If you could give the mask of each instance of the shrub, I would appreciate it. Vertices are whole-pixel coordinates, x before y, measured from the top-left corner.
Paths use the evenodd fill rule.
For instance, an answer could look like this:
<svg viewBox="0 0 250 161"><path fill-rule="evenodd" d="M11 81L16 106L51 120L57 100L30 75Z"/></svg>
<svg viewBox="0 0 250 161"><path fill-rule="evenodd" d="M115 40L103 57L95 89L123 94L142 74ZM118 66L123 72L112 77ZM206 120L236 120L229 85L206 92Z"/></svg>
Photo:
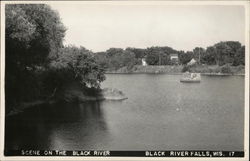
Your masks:
<svg viewBox="0 0 250 161"><path fill-rule="evenodd" d="M226 65L221 68L221 73L231 73L232 72L229 65Z"/></svg>
<svg viewBox="0 0 250 161"><path fill-rule="evenodd" d="M185 66L182 68L182 72L185 72L190 71L190 67L189 66Z"/></svg>

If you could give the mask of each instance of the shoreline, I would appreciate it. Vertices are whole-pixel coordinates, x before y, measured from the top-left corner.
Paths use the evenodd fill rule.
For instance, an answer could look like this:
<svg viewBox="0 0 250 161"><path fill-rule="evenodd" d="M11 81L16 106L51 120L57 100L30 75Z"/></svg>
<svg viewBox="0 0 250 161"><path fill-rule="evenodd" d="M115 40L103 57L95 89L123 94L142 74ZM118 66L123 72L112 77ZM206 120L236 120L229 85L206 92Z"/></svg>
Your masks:
<svg viewBox="0 0 250 161"><path fill-rule="evenodd" d="M170 66L172 65L158 66L154 66L150 65L148 66L136 65L132 68L128 70L125 66L119 69L113 70L108 70L104 73L107 74L160 74L177 75L181 75L186 72L183 71L183 70L185 66L181 65L176 65ZM195 66L192 66L188 67L189 72L192 73L199 73L202 75L221 76L231 76L229 75L244 76L245 74L245 67L243 66L226 66L208 65L199 65ZM226 72L225 70L226 67Z"/></svg>
<svg viewBox="0 0 250 161"><path fill-rule="evenodd" d="M5 117L9 117L24 112L24 110L31 108L34 108L38 106L49 104L49 105L61 102L71 103L78 102L78 103L90 101L102 101L107 100L116 101L125 100L129 98L121 91L117 89L113 88L105 88L101 90L99 94L95 95L90 95L84 94L80 87L74 87L69 90L65 91L64 95L61 98L48 100L36 100L28 102L23 102L21 103L17 106L13 108L12 109L12 110L7 113L6 113Z"/></svg>
<svg viewBox="0 0 250 161"><path fill-rule="evenodd" d="M107 72L104 74L125 74L129 75L132 74L130 75L135 74L153 74L157 75L158 74L173 75L181 75L184 73L168 73L160 72L162 73L144 72ZM200 73L202 75L217 76L245 76L245 73ZM192 72L194 73L198 73L199 72Z"/></svg>
<svg viewBox="0 0 250 161"><path fill-rule="evenodd" d="M73 86L69 86L67 91L62 99L63 100L67 102L72 102L75 100L81 102L87 101L112 100L119 100L126 99L125 95L121 91L117 90L104 90L103 88L102 94L97 96L88 96L88 94L81 93L84 92L78 89L80 89L79 85L74 86L72 83ZM133 69L128 70L127 68L121 68L117 70L107 71L106 70L105 74L124 74L128 75L135 74L152 74L157 75L161 74L170 75L181 75L186 72L182 72L182 70L184 66L183 65L167 66L147 66L137 65L132 68ZM222 66L210 65L212 66L205 65L201 65L199 66L194 66L190 67L190 72L193 73L200 73L201 75L208 76L245 76L245 71L244 66L229 66L230 69L228 73L225 73L221 72L221 70ZM29 108L42 105L45 104L52 104L57 102L61 100L54 100L56 99L49 100L45 100L39 99L41 100L35 100L33 101L20 103L18 106L13 108L10 112L6 113L6 117L21 113L22 112L26 109Z"/></svg>
<svg viewBox="0 0 250 161"><path fill-rule="evenodd" d="M5 117L8 117L19 114L20 113L25 112L23 111L30 108L34 108L34 107L46 104L53 104L57 102L56 100L49 100L51 101L45 100L37 100L29 102L24 102L22 103L18 106L12 110L10 112L6 113Z"/></svg>
<svg viewBox="0 0 250 161"><path fill-rule="evenodd" d="M38 106L48 104L53 104L61 101L59 100L53 99L51 100L36 100L28 102L24 102L22 103L18 106L14 108L10 112L6 113L5 117L9 117L24 112L24 110ZM110 90L106 91L108 92L107 96L89 96L81 94L82 95L77 95L78 100L79 102L92 101L114 100L123 100L128 98L120 92L122 91L117 90L114 92L119 93L123 96L122 98L118 97L117 98L112 95L111 96L109 95L113 93L113 89L111 89L111 93L110 94ZM122 74L126 75L141 74L153 74L157 75L161 74L170 75L181 75L184 73L168 73L160 72L162 73L142 72L107 72L104 74ZM241 73L200 73L201 75L210 76L245 76L245 74ZM63 101L70 102L75 102L73 101L69 101L65 100ZM73 91L79 91L78 89L74 89ZM70 94L75 93L71 91ZM72 97L76 97L76 94L75 96Z"/></svg>

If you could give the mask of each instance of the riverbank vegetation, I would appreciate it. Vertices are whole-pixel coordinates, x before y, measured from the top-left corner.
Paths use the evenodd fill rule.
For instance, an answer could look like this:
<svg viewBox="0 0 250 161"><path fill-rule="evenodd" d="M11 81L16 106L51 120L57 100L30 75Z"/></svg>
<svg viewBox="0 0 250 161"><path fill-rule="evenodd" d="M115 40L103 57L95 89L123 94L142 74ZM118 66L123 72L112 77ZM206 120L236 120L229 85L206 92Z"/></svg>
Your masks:
<svg viewBox="0 0 250 161"><path fill-rule="evenodd" d="M80 84L82 88L92 88L96 89L100 88L100 83L105 80L104 69L95 60L92 52L82 47L78 48L73 46L63 46L63 40L66 30L65 26L63 25L57 12L51 9L50 6L43 4L19 4L11 5L6 5L6 45L5 90L6 113L12 110L19 107L21 103L42 100L49 100L53 98L60 97L62 92L68 87L66 86L72 82Z"/></svg>
<svg viewBox="0 0 250 161"><path fill-rule="evenodd" d="M69 94L70 89L75 89L71 86L77 87L83 95L94 94L100 91L100 83L105 80L105 73L179 73L187 70L195 72L212 73L244 73L245 57L245 46L236 41L230 41L220 42L206 48L197 47L192 51L179 51L167 46L163 47L150 47L145 49L129 47L125 49L119 48L111 48L102 52L93 52L83 47L67 46L63 45L63 40L66 33L66 28L61 21L59 14L47 5L43 4L7 4L5 10L6 19L5 50L5 93L6 113L19 107L26 102L42 102L54 99L62 99ZM171 61L171 54L178 54L178 63ZM192 66L187 66L187 63L194 58L198 63ZM121 93L114 90L106 90L107 95L114 97L109 92ZM149 66L142 66L142 59L144 59Z"/></svg>
<svg viewBox="0 0 250 161"><path fill-rule="evenodd" d="M128 69L125 67L121 68L117 70L106 71L106 73L111 74L119 74L126 73L126 74L133 73L137 74L136 73L140 74L144 73L155 74L164 74L162 73L169 74L181 74L188 71L190 72L199 73L206 75L244 75L245 71L245 69L243 65L235 66L231 66L227 64L222 66L216 65L201 65L198 64L190 66L182 65L160 65L162 66L154 65L145 66L139 65L134 65L133 68L129 69Z"/></svg>
<svg viewBox="0 0 250 161"><path fill-rule="evenodd" d="M150 47L145 49L137 48L128 48L124 49L118 48L111 48L104 52L95 53L95 58L107 69L109 73L118 73L123 71L133 72L138 68L138 65L142 65L142 59L145 59L146 63L150 66L170 66L174 65L185 66L193 59L199 64L197 67L200 65L207 66L218 66L218 70L223 66L231 66L229 67L244 66L245 64L245 46L237 41L226 41L224 42L220 42L206 48L206 49L199 47L194 48L192 51L179 51L166 46L167 47ZM178 62L171 60L171 55L174 54L178 56ZM157 67L150 67L155 68L157 72ZM146 69L149 67L143 67ZM221 72L226 71L225 69Z"/></svg>

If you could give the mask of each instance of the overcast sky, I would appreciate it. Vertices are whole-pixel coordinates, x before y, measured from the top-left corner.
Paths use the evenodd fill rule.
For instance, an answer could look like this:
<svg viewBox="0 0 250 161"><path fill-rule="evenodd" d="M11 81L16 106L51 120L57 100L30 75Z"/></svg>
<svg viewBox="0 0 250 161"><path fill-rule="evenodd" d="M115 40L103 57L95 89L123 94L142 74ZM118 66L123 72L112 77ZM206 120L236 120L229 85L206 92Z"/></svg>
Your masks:
<svg viewBox="0 0 250 161"><path fill-rule="evenodd" d="M206 5L203 6L177 5L114 5L76 4L51 4L51 7L59 12L62 21L67 28L65 40L64 44L72 44L78 46L83 46L88 49L94 51L104 51L111 47L117 47L122 48L131 47L144 48L154 46L168 46L178 50L191 50L196 46L206 47L221 41L229 41L227 40L239 41L244 44L245 21L244 6Z"/></svg>

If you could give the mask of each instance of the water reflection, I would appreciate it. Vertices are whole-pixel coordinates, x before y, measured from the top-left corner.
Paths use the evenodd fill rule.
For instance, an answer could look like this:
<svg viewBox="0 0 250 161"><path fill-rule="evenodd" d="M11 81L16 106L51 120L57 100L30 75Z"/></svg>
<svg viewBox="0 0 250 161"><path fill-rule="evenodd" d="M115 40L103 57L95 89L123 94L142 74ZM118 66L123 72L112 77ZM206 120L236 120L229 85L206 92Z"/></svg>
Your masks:
<svg viewBox="0 0 250 161"><path fill-rule="evenodd" d="M173 150L243 150L244 137L244 77L231 76L227 77L218 77L202 76L202 82L197 84L187 84L179 82L181 76L177 75L147 75L143 74L127 75L116 75L107 75L107 79L102 85L102 87L117 88L122 91L128 96L128 100L120 101L86 102L81 104L77 103L63 103L52 105L46 105L30 109L19 115L7 118L6 123L6 141L5 148L10 149L62 149L69 150L84 149L89 150L93 149L106 150Z"/></svg>
<svg viewBox="0 0 250 161"><path fill-rule="evenodd" d="M54 127L53 133L50 135L51 145L50 144L51 149L57 149L59 146L63 149L84 149L86 146L89 149L98 149L98 145L93 143L98 143L99 141L104 139L108 139L110 135L109 134L108 126L105 121L105 116L100 106L101 102L86 102L73 107L63 107L65 108L74 110L74 113L68 114L67 115L70 119L74 118L74 121L66 122L62 124L57 125L56 130Z"/></svg>
<svg viewBox="0 0 250 161"><path fill-rule="evenodd" d="M7 120L8 124L6 126L6 139L8 142L6 148L17 149L23 149L27 148L38 149L58 149L59 146L62 149L75 149L77 148L82 149L86 144L88 148L92 148L93 142L98 142L98 140L108 138L109 134L108 127L105 121L105 115L100 107L102 102L85 102L87 103L75 104L60 103L54 106L49 105L41 107L37 107L36 109L29 109L17 117L8 118ZM94 150L98 148L98 146L93 146ZM20 131L17 134L16 131Z"/></svg>

